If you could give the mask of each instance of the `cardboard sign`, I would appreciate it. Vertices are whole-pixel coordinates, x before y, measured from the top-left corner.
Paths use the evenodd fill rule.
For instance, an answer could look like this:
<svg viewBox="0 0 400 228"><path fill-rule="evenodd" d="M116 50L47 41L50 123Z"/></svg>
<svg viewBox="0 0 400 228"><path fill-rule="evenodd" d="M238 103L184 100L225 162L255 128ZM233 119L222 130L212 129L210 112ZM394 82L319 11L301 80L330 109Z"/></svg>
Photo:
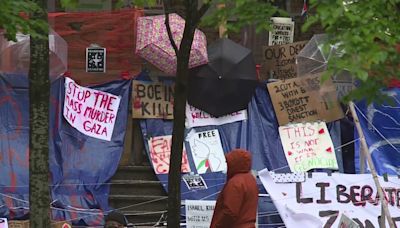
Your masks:
<svg viewBox="0 0 400 228"><path fill-rule="evenodd" d="M281 184L273 182L268 170L265 169L259 172L260 179L264 187L270 195L284 222L286 227L291 228L303 227L305 228L338 227L340 220L340 215L344 213L362 227L380 228L379 224L381 213L381 206L380 199L371 174L347 174L333 173L330 177L325 173L312 173L312 178L306 177L306 181L302 183L287 183ZM400 196L400 179L395 176L389 177L389 181L385 182L380 176L379 179L387 201L389 210L395 224L400 227L400 212L399 208ZM386 227L390 227L385 220Z"/></svg>
<svg viewBox="0 0 400 228"><path fill-rule="evenodd" d="M86 49L86 72L97 72L95 73L102 72L106 72L106 48L96 47L91 47Z"/></svg>
<svg viewBox="0 0 400 228"><path fill-rule="evenodd" d="M151 161L156 174L168 174L169 170L170 158L172 142L172 135L165 136L161 136L153 137L148 140L148 143ZM183 148L182 157L182 162L181 171L185 173L190 172L190 167L187 156L185 148Z"/></svg>
<svg viewBox="0 0 400 228"><path fill-rule="evenodd" d="M338 166L336 158L335 151L330 135L325 122L321 122L317 123L300 123L287 126L283 126L279 127L279 132L283 147L286 159L292 172L305 172L311 169L318 168L338 169Z"/></svg>
<svg viewBox="0 0 400 228"><path fill-rule="evenodd" d="M109 93L79 86L71 78L65 77L65 96L63 114L64 118L68 121L68 123L82 133L89 136L100 139L110 141L111 139L120 102L120 97Z"/></svg>
<svg viewBox="0 0 400 228"><path fill-rule="evenodd" d="M138 81L134 80L133 83L132 102L132 106L133 118L148 119L146 118L150 118L173 119L173 106L174 86L161 83L157 82L143 81Z"/></svg>
<svg viewBox="0 0 400 228"><path fill-rule="evenodd" d="M186 227L189 228L209 228L211 224L213 214L216 202L217 201L197 200L185 200L186 222Z"/></svg>
<svg viewBox="0 0 400 228"><path fill-rule="evenodd" d="M280 125L285 125L289 123L306 122L321 120L327 122L328 122L343 118L343 112L337 99L336 89L331 80L326 80L321 86L321 74L307 76L270 83L267 86L278 121Z"/></svg>
<svg viewBox="0 0 400 228"><path fill-rule="evenodd" d="M205 131L195 133L189 140L191 150L193 159L198 173L201 174L209 172L216 172L226 170L226 162L225 157L220 138L219 131L216 129L213 130Z"/></svg>
<svg viewBox="0 0 400 228"><path fill-rule="evenodd" d="M272 70L273 78L278 79L286 79L293 78L297 77L296 58L297 54L301 51L308 41L302 41L289 44L273 46L264 46L263 49L263 67L262 65L263 72L261 75L261 79L265 80L269 78L269 74Z"/></svg>
<svg viewBox="0 0 400 228"><path fill-rule="evenodd" d="M281 45L291 43L293 43L294 31L294 22L291 18L279 17L273 17L271 18L272 26L272 31L269 31L269 41L268 45L270 46L277 45Z"/></svg>
<svg viewBox="0 0 400 228"><path fill-rule="evenodd" d="M220 117L214 117L207 113L192 106L188 104L186 104L186 127L189 128L202 126L221 125L234 122L245 120L247 119L247 111L243 110L236 112Z"/></svg>
<svg viewBox="0 0 400 228"><path fill-rule="evenodd" d="M360 228L360 226L353 220L344 214L342 214L340 218L340 219L339 223L338 228Z"/></svg>
<svg viewBox="0 0 400 228"><path fill-rule="evenodd" d="M189 190L203 190L208 188L207 185L202 176L198 175L192 175L186 174L182 176L182 178L186 185Z"/></svg>
<svg viewBox="0 0 400 228"><path fill-rule="evenodd" d="M0 218L0 228L8 228L8 225L7 218Z"/></svg>

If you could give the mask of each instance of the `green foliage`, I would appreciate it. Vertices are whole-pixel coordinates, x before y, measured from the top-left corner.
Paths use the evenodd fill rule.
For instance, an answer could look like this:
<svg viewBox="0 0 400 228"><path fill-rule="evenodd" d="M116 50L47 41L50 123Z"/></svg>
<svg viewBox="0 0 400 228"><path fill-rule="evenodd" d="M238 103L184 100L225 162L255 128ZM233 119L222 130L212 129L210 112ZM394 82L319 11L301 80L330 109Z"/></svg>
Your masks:
<svg viewBox="0 0 400 228"><path fill-rule="evenodd" d="M365 99L369 102L376 101L382 101L385 99L380 92L381 88L385 86L393 78L400 78L400 71L398 71L400 64L400 53L396 51L396 46L400 39L400 27L398 23L400 20L400 0L371 0L367 1L355 0L351 1L327 0L322 1L316 0L311 0L311 7L316 9L316 13L309 18L303 28L305 30L316 23L320 23L322 25L329 37L329 45L335 44L342 55L333 56L329 59L328 66L328 73L332 74L344 70L349 71L359 83L358 89L353 91L347 99Z"/></svg>
<svg viewBox="0 0 400 228"><path fill-rule="evenodd" d="M156 0L116 0L114 4L114 8L118 9L122 8L127 5L132 6L144 7L145 6L153 6L156 4ZM69 8L74 9L78 8L79 4L79 0L61 0L61 4L63 8Z"/></svg>
<svg viewBox="0 0 400 228"><path fill-rule="evenodd" d="M9 40L16 41L16 33L21 32L24 34L29 34L33 37L38 38L43 38L42 33L46 33L48 30L48 26L46 22L41 20L30 20L23 17L22 15L26 15L26 17L34 13L39 13L42 9L38 5L31 1L25 0L0 0L0 28L4 28L5 32L4 36Z"/></svg>
<svg viewBox="0 0 400 228"><path fill-rule="evenodd" d="M216 0L211 2L216 5L220 4L224 4L227 6L214 11L210 14L202 19L201 25L206 26L218 26L225 21L233 20L235 23L227 23L226 28L228 33L233 32L235 33L240 31L241 28L248 25L256 25L257 32L263 31L271 29L271 24L269 18L276 15L286 15L286 12L280 9L279 9L270 2L257 0Z"/></svg>

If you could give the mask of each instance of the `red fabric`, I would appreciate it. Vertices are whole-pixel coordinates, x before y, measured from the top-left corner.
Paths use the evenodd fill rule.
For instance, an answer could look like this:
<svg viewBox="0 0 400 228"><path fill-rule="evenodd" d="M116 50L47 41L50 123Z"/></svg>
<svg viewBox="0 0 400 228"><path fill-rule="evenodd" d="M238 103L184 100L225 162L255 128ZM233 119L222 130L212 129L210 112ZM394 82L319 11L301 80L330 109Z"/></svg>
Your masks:
<svg viewBox="0 0 400 228"><path fill-rule="evenodd" d="M228 168L227 175L227 182L218 197L211 224L211 228L251 228L255 227L258 201L258 189L256 181L254 177L250 172L251 166L251 154L245 150L239 149L235 149L226 155L226 159Z"/></svg>

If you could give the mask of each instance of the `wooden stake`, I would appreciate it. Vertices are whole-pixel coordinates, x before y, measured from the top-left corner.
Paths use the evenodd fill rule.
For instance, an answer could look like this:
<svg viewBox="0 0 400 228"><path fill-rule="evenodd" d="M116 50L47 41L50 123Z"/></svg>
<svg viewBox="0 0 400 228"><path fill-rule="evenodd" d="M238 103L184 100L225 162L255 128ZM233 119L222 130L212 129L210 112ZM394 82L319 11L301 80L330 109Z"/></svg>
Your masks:
<svg viewBox="0 0 400 228"><path fill-rule="evenodd" d="M227 22L225 19L224 22L223 20L219 26L219 37L222 38L228 38L228 36L226 32L227 31L226 26ZM225 8L225 4L223 3L219 4L218 3L217 8L220 9Z"/></svg>
<svg viewBox="0 0 400 228"><path fill-rule="evenodd" d="M358 116L355 110L354 103L350 101L349 103L349 107L353 117L355 125L356 125L357 131L360 138L361 146L361 152L367 160L368 166L370 167L371 173L379 195L382 207L383 214L382 214L381 218L382 218L386 217L390 228L394 228L397 226L395 226L389 211L387 203L381 186L370 154L368 150L368 148L362 129L359 121Z"/></svg>

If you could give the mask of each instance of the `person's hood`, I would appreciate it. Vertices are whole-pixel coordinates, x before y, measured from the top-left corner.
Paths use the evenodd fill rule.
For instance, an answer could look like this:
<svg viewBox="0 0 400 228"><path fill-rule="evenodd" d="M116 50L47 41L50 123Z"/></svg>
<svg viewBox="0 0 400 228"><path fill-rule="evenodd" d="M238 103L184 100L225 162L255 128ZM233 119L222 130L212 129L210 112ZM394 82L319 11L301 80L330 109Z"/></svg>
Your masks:
<svg viewBox="0 0 400 228"><path fill-rule="evenodd" d="M247 151L242 149L235 149L230 152L226 154L227 170L227 177L228 179L239 173L246 173L250 171L251 169L251 156L250 152Z"/></svg>

